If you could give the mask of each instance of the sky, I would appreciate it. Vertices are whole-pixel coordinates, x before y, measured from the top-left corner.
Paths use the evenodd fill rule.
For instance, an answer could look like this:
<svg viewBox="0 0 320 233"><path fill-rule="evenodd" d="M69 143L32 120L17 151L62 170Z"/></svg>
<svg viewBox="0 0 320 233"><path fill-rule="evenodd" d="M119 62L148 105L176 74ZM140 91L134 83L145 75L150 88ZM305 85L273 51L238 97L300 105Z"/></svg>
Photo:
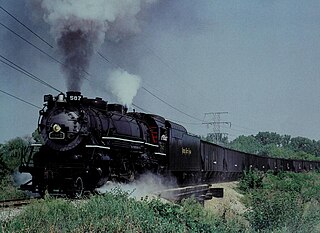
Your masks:
<svg viewBox="0 0 320 233"><path fill-rule="evenodd" d="M125 39L118 41L105 40L98 50L112 63L103 59L96 53L92 56L88 70L91 76L84 80L81 89L82 95L94 98L98 96L112 103L118 100L108 88L107 80L111 71L118 67L141 78L141 86L133 100L134 104L149 113L160 115L170 120L180 123L192 133L204 136L214 130L201 123L213 120L211 116L204 113L213 112L229 112L220 116L220 121L231 122L231 128L225 124L221 124L221 132L228 133L231 140L240 135L249 135L264 131L268 131L320 140L319 102L320 72L320 2L316 0L284 0L280 1L250 0L198 0L160 0L153 3L139 15L139 30ZM66 83L60 64L38 50L40 49L58 60L60 55L50 28L34 5L27 4L27 0L1 1L0 5L52 45L53 49L23 27L0 8L0 54L61 91L67 91ZM0 144L16 137L30 135L37 127L39 109L0 92ZM58 92L29 78L0 62L0 90L4 91L40 107L43 105L43 95L50 93L57 96ZM28 43L6 29L3 24L27 40ZM28 42L36 45L39 49L32 46Z"/></svg>

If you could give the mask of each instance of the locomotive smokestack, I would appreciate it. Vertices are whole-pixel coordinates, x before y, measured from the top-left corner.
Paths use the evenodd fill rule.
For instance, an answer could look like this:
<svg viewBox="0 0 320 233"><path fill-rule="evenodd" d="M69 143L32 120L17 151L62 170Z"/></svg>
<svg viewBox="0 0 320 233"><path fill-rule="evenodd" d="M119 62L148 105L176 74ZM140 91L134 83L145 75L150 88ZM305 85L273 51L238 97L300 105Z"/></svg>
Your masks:
<svg viewBox="0 0 320 233"><path fill-rule="evenodd" d="M80 96L81 94L81 92L77 91L68 91L67 93L66 91L67 97L68 98L71 96Z"/></svg>

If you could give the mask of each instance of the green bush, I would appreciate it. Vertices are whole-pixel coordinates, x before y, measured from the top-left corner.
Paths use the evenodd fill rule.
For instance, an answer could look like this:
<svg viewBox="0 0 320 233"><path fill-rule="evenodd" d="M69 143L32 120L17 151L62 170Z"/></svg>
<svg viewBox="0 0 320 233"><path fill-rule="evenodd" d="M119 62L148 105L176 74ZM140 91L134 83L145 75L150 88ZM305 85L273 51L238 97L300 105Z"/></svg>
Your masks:
<svg viewBox="0 0 320 233"><path fill-rule="evenodd" d="M29 144L28 140L24 139L18 137L14 139L10 140L4 144L0 145L0 161L5 165L5 169L7 173L8 174L12 173L20 164L22 155L29 153Z"/></svg>
<svg viewBox="0 0 320 233"><path fill-rule="evenodd" d="M12 174L16 171L21 161L21 156L29 152L29 144L28 140L20 138L16 138L11 140L10 140L4 144L0 144L0 185L1 183L0 190L0 200L9 199L21 198L25 196L23 192L17 189L14 185L13 178Z"/></svg>
<svg viewBox="0 0 320 233"><path fill-rule="evenodd" d="M251 169L248 171L244 171L244 174L238 185L239 189L246 192L252 190L252 189L261 188L263 184L263 179L265 175L265 173L261 171L255 170L251 170Z"/></svg>
<svg viewBox="0 0 320 233"><path fill-rule="evenodd" d="M26 194L13 185L12 177L8 175L7 175L3 177L2 178L0 181L0 200L15 199L24 198Z"/></svg>
<svg viewBox="0 0 320 233"><path fill-rule="evenodd" d="M248 188L248 180L255 180L255 177L259 177L259 173L257 174L254 172L249 174L247 178L246 175L240 183L244 188L240 189L245 191L245 202L249 210L246 214L246 217L250 224L253 230L264 232L316 232L317 226L320 222L320 173L295 173L283 172L276 175L267 172L262 180L262 184L258 187L254 189Z"/></svg>

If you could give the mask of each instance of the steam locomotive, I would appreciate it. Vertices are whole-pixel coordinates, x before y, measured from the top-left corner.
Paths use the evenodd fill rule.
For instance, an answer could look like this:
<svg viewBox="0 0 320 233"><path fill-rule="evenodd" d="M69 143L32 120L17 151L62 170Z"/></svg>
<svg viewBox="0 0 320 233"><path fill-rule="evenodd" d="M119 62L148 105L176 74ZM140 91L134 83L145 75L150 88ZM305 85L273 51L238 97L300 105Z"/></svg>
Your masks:
<svg viewBox="0 0 320 233"><path fill-rule="evenodd" d="M109 180L128 182L132 181L144 172L149 171L158 174L174 176L180 184L202 183L237 180L242 176L243 171L256 168L263 171L272 170L276 171L281 170L299 172L320 169L320 162L280 159L249 154L233 150L201 140L199 137L189 134L185 128L160 116L138 112L128 112L126 107L118 104L109 104L100 98L90 99L82 96L80 92L67 92L65 96L62 92L58 96L44 95L44 107L40 112L38 127L39 132L43 140L42 144L33 144L28 155L23 156L19 171L32 174L32 179L21 186L21 190L28 190L43 195L46 191L50 193L61 193L73 196L80 196L86 191L93 191Z"/></svg>

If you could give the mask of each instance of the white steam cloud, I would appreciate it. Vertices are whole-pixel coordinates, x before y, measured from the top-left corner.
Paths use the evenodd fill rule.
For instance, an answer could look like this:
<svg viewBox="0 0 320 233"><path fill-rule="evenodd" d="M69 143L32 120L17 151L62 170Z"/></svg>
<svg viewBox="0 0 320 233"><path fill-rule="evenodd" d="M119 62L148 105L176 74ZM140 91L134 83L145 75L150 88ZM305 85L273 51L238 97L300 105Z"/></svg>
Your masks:
<svg viewBox="0 0 320 233"><path fill-rule="evenodd" d="M63 56L63 63L62 67L67 79L67 86L68 90L73 90L80 91L82 81L87 69L89 68L90 60L93 54L103 43L106 38L112 41L117 42L137 33L140 32L139 21L139 15L143 9L157 0L33 0L34 9L40 9L45 21L50 25L52 33L57 43L59 50Z"/></svg>
<svg viewBox="0 0 320 233"><path fill-rule="evenodd" d="M176 182L174 178L168 179L170 178L165 178L161 176L150 173L145 173L137 180L131 183L126 184L120 183L109 182L107 183L103 186L97 189L96 190L101 193L104 193L109 192L115 189L119 189L123 191L128 192L133 197L137 198L137 199L155 194L155 193L172 187L172 186L176 186Z"/></svg>
<svg viewBox="0 0 320 233"><path fill-rule="evenodd" d="M32 177L30 173L26 173L14 172L13 176L14 182L16 186L19 186L26 183L27 182L32 179Z"/></svg>
<svg viewBox="0 0 320 233"><path fill-rule="evenodd" d="M140 86L141 80L139 76L131 74L123 70L119 69L112 71L107 82L108 87L112 93L118 100L120 103L129 107L132 103L133 99L137 93L138 90Z"/></svg>

